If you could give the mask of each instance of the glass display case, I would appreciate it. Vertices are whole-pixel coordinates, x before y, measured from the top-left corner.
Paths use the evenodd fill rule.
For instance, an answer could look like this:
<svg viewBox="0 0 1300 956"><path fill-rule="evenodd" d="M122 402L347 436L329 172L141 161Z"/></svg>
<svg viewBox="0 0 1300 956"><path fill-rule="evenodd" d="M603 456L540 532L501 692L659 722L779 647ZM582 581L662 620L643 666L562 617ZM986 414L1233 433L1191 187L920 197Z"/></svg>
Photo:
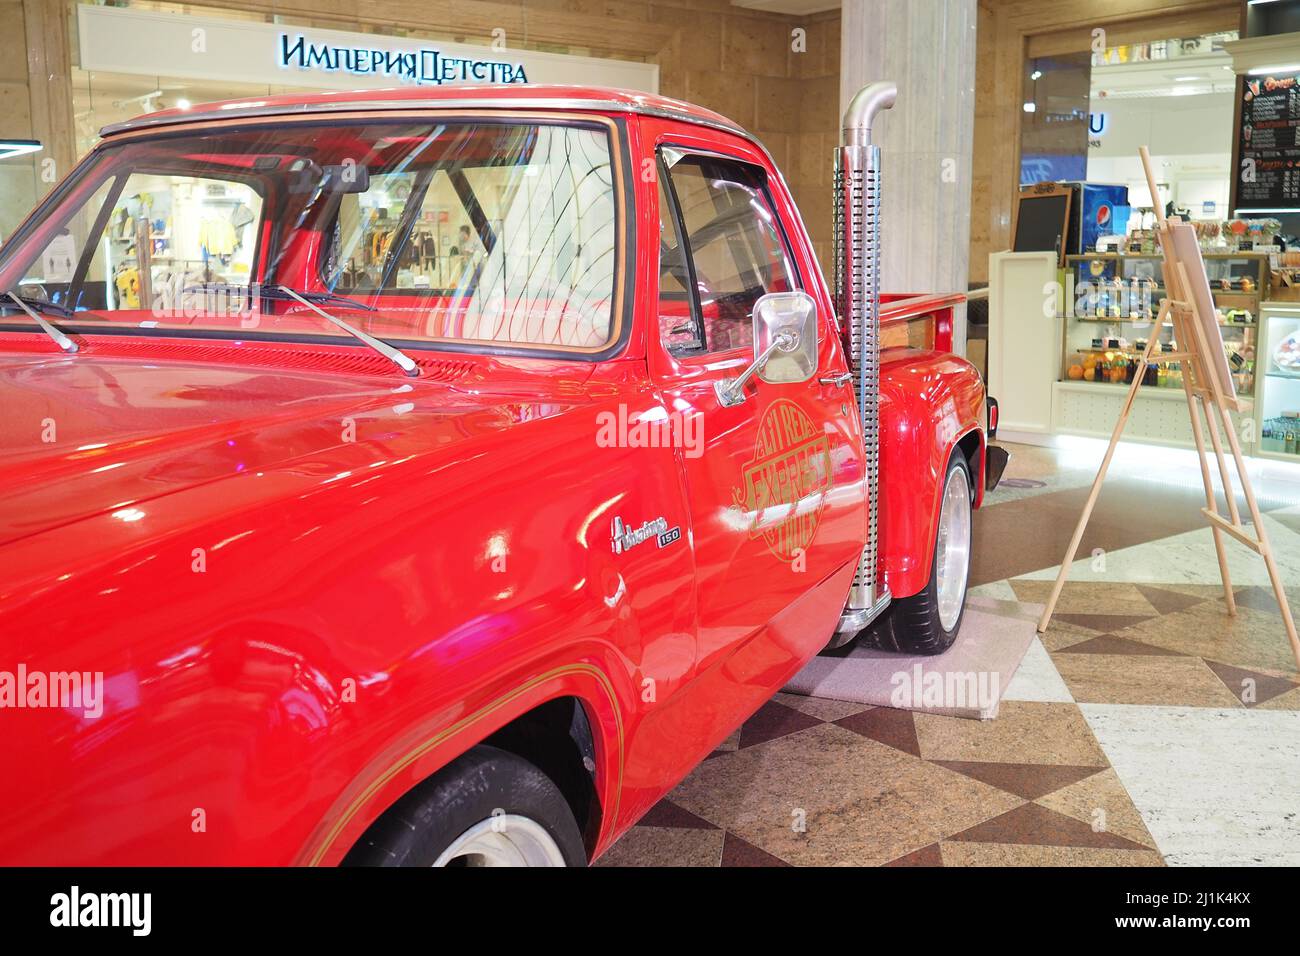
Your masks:
<svg viewBox="0 0 1300 956"><path fill-rule="evenodd" d="M1300 303L1268 303L1262 313L1259 357L1260 391L1257 404L1259 432L1258 455L1300 464Z"/></svg>
<svg viewBox="0 0 1300 956"><path fill-rule="evenodd" d="M1115 253L1066 256L1064 291L1061 381L1110 385L1128 385L1137 372L1165 291L1162 273L1163 259L1160 255ZM1220 316L1225 348L1234 376L1238 397L1253 398L1255 394L1260 306L1268 294L1269 258L1264 252L1205 253L1204 260ZM1178 362L1159 362L1143 370L1144 385L1181 389L1183 371ZM1161 353L1176 351L1172 327L1167 325L1159 332Z"/></svg>

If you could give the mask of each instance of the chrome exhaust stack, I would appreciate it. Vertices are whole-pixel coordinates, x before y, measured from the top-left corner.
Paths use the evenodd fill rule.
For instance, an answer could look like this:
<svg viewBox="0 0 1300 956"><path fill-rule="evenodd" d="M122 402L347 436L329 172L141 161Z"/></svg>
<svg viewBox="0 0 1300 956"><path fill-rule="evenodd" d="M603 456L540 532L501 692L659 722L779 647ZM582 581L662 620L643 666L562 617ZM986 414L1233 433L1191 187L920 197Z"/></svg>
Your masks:
<svg viewBox="0 0 1300 956"><path fill-rule="evenodd" d="M879 113L895 105L897 85L883 80L864 87L852 98L842 122L842 144L836 149L834 177L834 301L840 321L849 323L851 366L865 446L869 509L867 537L846 609L837 628L832 647L848 641L888 607L891 595L878 581L877 517L879 497L879 361L880 327L879 276L880 254L880 148L872 144L872 127Z"/></svg>

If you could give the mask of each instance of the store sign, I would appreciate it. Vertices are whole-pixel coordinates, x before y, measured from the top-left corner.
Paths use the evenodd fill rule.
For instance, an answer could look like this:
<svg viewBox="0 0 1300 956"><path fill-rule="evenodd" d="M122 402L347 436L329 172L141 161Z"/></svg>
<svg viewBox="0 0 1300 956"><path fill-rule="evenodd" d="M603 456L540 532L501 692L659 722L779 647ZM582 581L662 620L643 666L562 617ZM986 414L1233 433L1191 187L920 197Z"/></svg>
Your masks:
<svg viewBox="0 0 1300 956"><path fill-rule="evenodd" d="M501 49L487 43L473 44L289 26L250 20L226 20L126 8L77 4L80 67L86 71L138 75L149 81L195 80L218 89L225 82L294 90L341 90L389 88L404 85L432 86L465 83L544 83L618 87L655 94L658 90L659 67L653 64L525 50Z"/></svg>
<svg viewBox="0 0 1300 956"><path fill-rule="evenodd" d="M527 83L524 64L474 58L447 56L436 49L422 48L415 51L389 50L311 42L307 36L299 34L281 34L277 63L284 68L392 77L405 82L428 84L478 82L497 83Z"/></svg>

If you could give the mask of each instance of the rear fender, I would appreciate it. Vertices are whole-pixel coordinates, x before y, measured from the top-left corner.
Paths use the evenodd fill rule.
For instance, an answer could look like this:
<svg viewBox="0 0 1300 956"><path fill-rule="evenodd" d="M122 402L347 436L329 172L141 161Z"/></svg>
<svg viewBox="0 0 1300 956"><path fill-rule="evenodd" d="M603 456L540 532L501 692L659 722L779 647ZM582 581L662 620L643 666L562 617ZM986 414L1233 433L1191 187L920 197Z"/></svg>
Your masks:
<svg viewBox="0 0 1300 956"><path fill-rule="evenodd" d="M909 597L923 590L929 579L942 484L951 455L960 449L970 466L977 507L982 499L985 441L981 425L985 390L976 368L955 355L899 348L882 353L880 424L881 428L879 548L882 579L894 597Z"/></svg>

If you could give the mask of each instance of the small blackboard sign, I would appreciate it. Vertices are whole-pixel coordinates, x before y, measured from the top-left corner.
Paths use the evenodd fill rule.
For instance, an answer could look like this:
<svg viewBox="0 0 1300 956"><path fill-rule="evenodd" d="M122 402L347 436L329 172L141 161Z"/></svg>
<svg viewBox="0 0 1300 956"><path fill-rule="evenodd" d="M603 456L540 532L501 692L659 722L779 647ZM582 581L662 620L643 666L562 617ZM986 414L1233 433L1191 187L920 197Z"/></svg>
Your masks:
<svg viewBox="0 0 1300 956"><path fill-rule="evenodd" d="M1300 71L1243 77L1238 136L1238 180L1235 207L1244 212L1251 210L1300 210Z"/></svg>
<svg viewBox="0 0 1300 956"><path fill-rule="evenodd" d="M1041 183L1022 188L1018 197L1013 232L1012 252L1048 251L1057 253L1059 265L1064 266L1065 243L1068 230L1072 189L1066 185L1055 183Z"/></svg>

